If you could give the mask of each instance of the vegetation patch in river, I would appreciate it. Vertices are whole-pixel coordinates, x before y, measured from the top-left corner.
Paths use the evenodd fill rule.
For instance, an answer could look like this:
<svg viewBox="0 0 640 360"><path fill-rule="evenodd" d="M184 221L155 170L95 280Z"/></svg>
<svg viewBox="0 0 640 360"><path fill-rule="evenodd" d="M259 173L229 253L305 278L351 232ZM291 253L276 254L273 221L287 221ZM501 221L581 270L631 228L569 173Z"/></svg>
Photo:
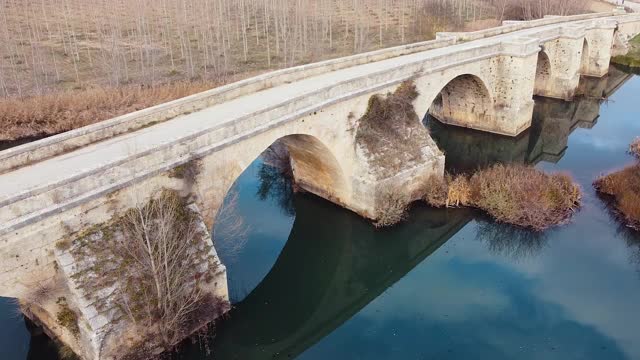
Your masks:
<svg viewBox="0 0 640 360"><path fill-rule="evenodd" d="M465 206L478 208L486 212L498 221L537 231L541 231L553 226L566 223L574 212L579 208L581 193L579 186L566 173L548 174L529 166L497 164L491 167L481 170L470 176L462 174L457 176L447 175L442 179L431 177L426 184L424 200L429 204L436 207L450 207Z"/></svg>
<svg viewBox="0 0 640 360"><path fill-rule="evenodd" d="M598 193L604 196L610 203L616 215L620 217L626 225L636 230L640 230L640 164L636 163L616 172L598 178L593 184ZM633 153L634 149L632 146L631 150ZM636 151L635 156L639 155ZM635 150L639 149L636 146Z"/></svg>
<svg viewBox="0 0 640 360"><path fill-rule="evenodd" d="M630 144L629 149L629 153L636 157L638 159L640 159L640 137L638 137Z"/></svg>

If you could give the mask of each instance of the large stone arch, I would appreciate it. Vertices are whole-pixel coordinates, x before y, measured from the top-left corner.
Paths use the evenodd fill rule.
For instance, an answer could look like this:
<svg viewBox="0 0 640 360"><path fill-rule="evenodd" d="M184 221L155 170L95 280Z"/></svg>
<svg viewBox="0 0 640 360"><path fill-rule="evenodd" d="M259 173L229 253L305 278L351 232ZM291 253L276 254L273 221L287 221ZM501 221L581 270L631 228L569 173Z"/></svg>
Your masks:
<svg viewBox="0 0 640 360"><path fill-rule="evenodd" d="M260 138L254 146L232 146L199 160L194 160L194 178L189 185L189 179L185 179L185 189L187 194L194 196L198 207L202 210L204 219L209 227L213 225L226 196L240 175L268 148L277 142L286 148L296 185L302 189L338 204L346 206L350 191L350 185L338 159L328 144L317 136L304 133L282 134L266 134Z"/></svg>
<svg viewBox="0 0 640 360"><path fill-rule="evenodd" d="M495 121L494 100L490 88L487 86L485 81L478 76L468 73L455 76L444 84L439 92L434 97L429 108L429 113L441 122L458 126L477 128L487 128L489 124Z"/></svg>

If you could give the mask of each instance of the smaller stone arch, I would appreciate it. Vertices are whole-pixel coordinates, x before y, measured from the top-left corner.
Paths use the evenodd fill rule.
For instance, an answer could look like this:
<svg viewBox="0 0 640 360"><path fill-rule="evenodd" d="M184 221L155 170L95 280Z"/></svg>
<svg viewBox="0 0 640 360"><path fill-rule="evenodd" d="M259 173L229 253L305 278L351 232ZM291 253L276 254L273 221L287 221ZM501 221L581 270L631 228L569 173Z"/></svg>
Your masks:
<svg viewBox="0 0 640 360"><path fill-rule="evenodd" d="M311 135L301 134L296 134L283 137L278 140L286 146L290 156L293 175L297 185L315 194L338 204L344 204L344 197L348 191L348 185L343 171L336 157L330 149L322 142L317 138Z"/></svg>
<svg viewBox="0 0 640 360"><path fill-rule="evenodd" d="M495 119L494 108L494 101L490 91L483 80L476 75L468 74L464 74L455 77L446 84L434 99L429 109L429 113L442 122L455 125L467 127L482 128Z"/></svg>
<svg viewBox="0 0 640 360"><path fill-rule="evenodd" d="M589 73L591 57L589 44L587 39L585 38L583 42L581 53L581 63L580 72L583 74L587 74Z"/></svg>
<svg viewBox="0 0 640 360"><path fill-rule="evenodd" d="M552 73L551 64L548 54L543 50L538 53L535 79L534 90L534 94L543 96L547 94L546 88L550 83Z"/></svg>
<svg viewBox="0 0 640 360"><path fill-rule="evenodd" d="M551 75L551 65L548 54L541 50L538 54L536 70L536 84L540 80L544 80L548 79Z"/></svg>

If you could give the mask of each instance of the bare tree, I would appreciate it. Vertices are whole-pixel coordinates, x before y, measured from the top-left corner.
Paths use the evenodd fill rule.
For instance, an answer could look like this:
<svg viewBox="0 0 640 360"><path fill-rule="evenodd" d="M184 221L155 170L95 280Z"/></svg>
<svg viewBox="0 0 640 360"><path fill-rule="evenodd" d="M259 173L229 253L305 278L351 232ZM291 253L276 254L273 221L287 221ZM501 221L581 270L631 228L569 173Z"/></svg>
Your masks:
<svg viewBox="0 0 640 360"><path fill-rule="evenodd" d="M165 190L160 197L130 209L120 218L111 224L101 226L91 233L75 241L76 246L70 250L81 262L91 263L87 270L82 272L78 280L89 294L97 294L100 290L111 287L115 289L109 297L95 299L98 310L105 311L115 306L134 324L142 342L170 348L201 326L201 314L214 315L225 304L205 289L212 280L219 264L211 257L211 245L207 244L206 229L197 215L176 192Z"/></svg>

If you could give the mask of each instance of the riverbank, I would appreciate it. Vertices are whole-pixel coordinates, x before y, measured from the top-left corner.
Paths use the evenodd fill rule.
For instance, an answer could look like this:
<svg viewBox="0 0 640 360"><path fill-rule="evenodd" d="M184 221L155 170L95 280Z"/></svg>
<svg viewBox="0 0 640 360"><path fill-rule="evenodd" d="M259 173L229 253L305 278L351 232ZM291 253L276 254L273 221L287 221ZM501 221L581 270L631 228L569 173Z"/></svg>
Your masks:
<svg viewBox="0 0 640 360"><path fill-rule="evenodd" d="M623 55L616 56L611 59L611 63L619 65L632 69L633 72L637 72L640 68L640 36L637 36L629 41L629 50L627 54Z"/></svg>
<svg viewBox="0 0 640 360"><path fill-rule="evenodd" d="M640 138L636 138L629 147L629 153L635 157L638 161L634 164L626 167L621 170L600 177L593 184L595 188L604 198L609 204L616 215L627 226L636 230L640 230L640 161Z"/></svg>
<svg viewBox="0 0 640 360"><path fill-rule="evenodd" d="M222 85L218 82L208 81L181 81L149 87L142 85L130 85L118 87L94 87L80 90L62 91L40 96L27 97L22 99L16 98L0 99L0 142L19 141L32 138L41 138L95 123L207 90Z"/></svg>

